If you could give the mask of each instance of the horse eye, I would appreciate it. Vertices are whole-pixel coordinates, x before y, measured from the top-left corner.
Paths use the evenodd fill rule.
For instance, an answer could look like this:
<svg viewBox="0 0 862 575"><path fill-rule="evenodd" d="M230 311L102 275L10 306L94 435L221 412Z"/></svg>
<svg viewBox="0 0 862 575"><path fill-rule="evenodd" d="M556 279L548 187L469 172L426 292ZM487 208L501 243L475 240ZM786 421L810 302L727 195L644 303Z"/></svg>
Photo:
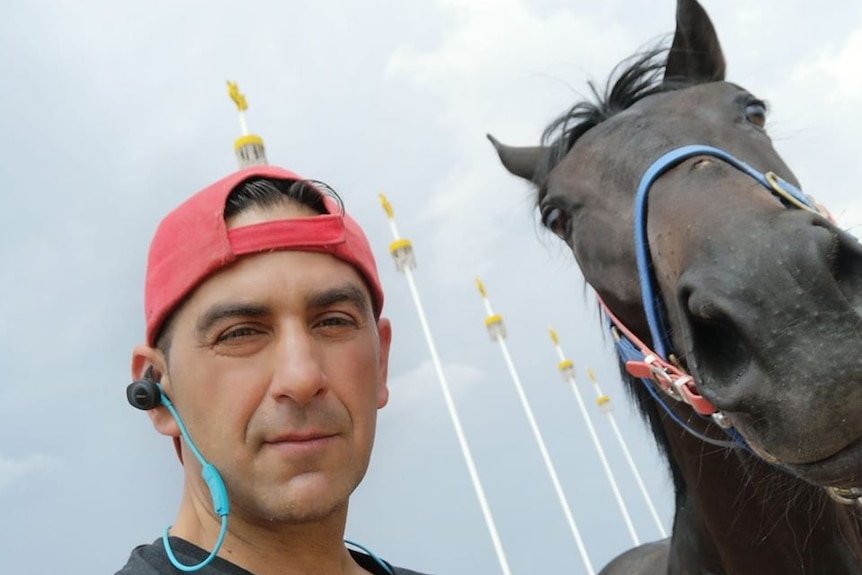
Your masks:
<svg viewBox="0 0 862 575"><path fill-rule="evenodd" d="M568 241L569 237L569 227L570 217L568 213L556 207L551 207L543 210L542 215L542 221L543 225L564 241Z"/></svg>
<svg viewBox="0 0 862 575"><path fill-rule="evenodd" d="M762 102L756 101L748 104L745 109L746 119L751 123L761 128L765 127L767 111L766 110L766 105Z"/></svg>

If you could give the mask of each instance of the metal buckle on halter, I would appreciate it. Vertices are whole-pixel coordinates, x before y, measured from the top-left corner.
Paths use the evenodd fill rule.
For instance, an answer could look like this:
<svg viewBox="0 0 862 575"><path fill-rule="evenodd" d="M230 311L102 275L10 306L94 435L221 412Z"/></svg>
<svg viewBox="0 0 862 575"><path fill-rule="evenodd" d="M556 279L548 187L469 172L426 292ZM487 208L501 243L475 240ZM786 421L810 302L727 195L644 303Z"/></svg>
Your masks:
<svg viewBox="0 0 862 575"><path fill-rule="evenodd" d="M685 394L681 391L681 386L686 384L685 377L675 379L671 373L662 366L651 362L656 360L653 356L649 356L646 360L650 365L650 371L652 378L666 394L678 401L686 402Z"/></svg>
<svg viewBox="0 0 862 575"><path fill-rule="evenodd" d="M631 361L626 363L627 371L632 375L638 377L649 377L662 391L675 400L689 403L687 395L683 392L682 388L692 381L691 377L687 375L676 377L666 368L656 355L652 354L646 354L642 361Z"/></svg>
<svg viewBox="0 0 862 575"><path fill-rule="evenodd" d="M627 362L627 368L630 374L643 378L648 377L656 383L660 389L675 398L673 386L673 381L670 376L654 354L646 354L641 361L635 361ZM637 369L632 368L637 367Z"/></svg>
<svg viewBox="0 0 862 575"><path fill-rule="evenodd" d="M649 366L650 377L654 380L665 393L677 401L688 402L686 397L681 388L692 379L688 376L674 377L667 368L662 365L657 356L652 354L645 356L643 362Z"/></svg>
<svg viewBox="0 0 862 575"><path fill-rule="evenodd" d="M827 487L826 490L829 496L835 501L845 505L853 505L862 508L862 488L847 488Z"/></svg>
<svg viewBox="0 0 862 575"><path fill-rule="evenodd" d="M714 423L715 423L720 427L724 429L729 429L733 427L733 424L729 417L728 417L720 411L716 411L710 416Z"/></svg>
<svg viewBox="0 0 862 575"><path fill-rule="evenodd" d="M673 386L676 392L682 399L687 404L692 405L687 393L685 393L684 388L687 388L689 384L693 382L693 378L688 375L682 375L672 379L673 383Z"/></svg>

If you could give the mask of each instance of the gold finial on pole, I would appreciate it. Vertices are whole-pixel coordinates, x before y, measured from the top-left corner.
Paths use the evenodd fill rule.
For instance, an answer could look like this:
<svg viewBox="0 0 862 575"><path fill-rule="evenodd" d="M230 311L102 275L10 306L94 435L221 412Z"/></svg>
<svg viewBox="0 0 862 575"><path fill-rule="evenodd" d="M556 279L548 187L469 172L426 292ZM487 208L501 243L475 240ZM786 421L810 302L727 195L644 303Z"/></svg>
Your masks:
<svg viewBox="0 0 862 575"><path fill-rule="evenodd" d="M480 278L477 277L475 280L478 288L483 298L487 298L487 293L484 285Z"/></svg>
<svg viewBox="0 0 862 575"><path fill-rule="evenodd" d="M248 109L247 101L245 95L240 90L236 81L227 81L229 95L236 105L239 111L243 112Z"/></svg>
<svg viewBox="0 0 862 575"><path fill-rule="evenodd" d="M392 219L394 216L394 211L389 201L384 193L380 193L379 196L382 205L389 219Z"/></svg>

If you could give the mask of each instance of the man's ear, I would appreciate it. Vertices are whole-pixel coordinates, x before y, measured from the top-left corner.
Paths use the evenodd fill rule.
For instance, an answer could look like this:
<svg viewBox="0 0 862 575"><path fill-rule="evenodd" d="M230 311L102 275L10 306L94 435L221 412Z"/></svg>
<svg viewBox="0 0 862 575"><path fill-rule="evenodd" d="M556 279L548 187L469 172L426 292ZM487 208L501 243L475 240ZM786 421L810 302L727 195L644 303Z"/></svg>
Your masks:
<svg viewBox="0 0 862 575"><path fill-rule="evenodd" d="M146 379L147 371L151 368L153 379L156 382L160 382L162 373L166 373L166 362L163 353L159 350L144 344L139 344L133 350L131 368L132 380Z"/></svg>
<svg viewBox="0 0 862 575"><path fill-rule="evenodd" d="M388 365L392 334L391 324L389 318L380 318L377 323L379 339L379 378L377 390L378 402L378 408L382 408L388 403L389 395L388 385L387 381L388 377Z"/></svg>
<svg viewBox="0 0 862 575"><path fill-rule="evenodd" d="M166 360L163 353L159 350L144 344L140 344L134 348L132 356L131 373L133 380L148 379L161 384L164 393L169 395L170 387ZM163 404L147 412L156 430L163 435L174 437L180 437L180 429L171 413Z"/></svg>

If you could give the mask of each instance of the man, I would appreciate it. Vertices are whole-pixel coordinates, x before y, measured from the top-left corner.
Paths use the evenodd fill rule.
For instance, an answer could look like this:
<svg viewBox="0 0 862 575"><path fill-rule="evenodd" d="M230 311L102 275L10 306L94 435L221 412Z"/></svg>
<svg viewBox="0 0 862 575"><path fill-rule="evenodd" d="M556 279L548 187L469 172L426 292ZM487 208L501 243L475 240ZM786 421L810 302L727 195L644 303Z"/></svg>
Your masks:
<svg viewBox="0 0 862 575"><path fill-rule="evenodd" d="M371 248L361 228L343 209L334 192L273 166L253 166L217 182L186 201L162 221L151 244L145 286L146 343L134 348L129 402L147 411L157 431L172 438L184 468L184 493L177 518L161 540L136 548L120 575L193 572L204 574L410 574L415 572L392 567L375 556L347 549L343 540L349 497L366 473L375 433L377 410L388 403L387 368L392 327L381 315L383 294Z"/></svg>

